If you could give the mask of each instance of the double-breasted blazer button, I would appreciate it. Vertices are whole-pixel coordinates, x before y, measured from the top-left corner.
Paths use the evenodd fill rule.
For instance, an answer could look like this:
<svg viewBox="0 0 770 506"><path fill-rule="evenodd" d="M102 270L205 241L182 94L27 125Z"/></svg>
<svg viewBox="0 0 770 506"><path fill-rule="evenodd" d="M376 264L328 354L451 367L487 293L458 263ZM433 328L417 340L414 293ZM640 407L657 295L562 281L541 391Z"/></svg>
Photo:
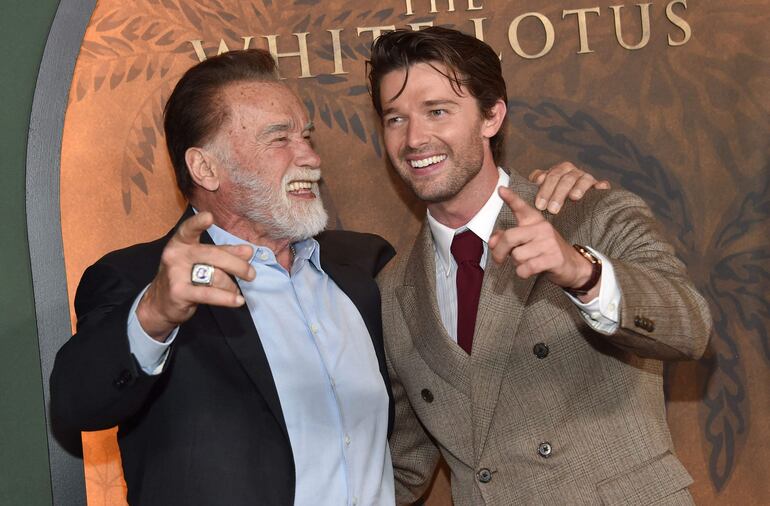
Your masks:
<svg viewBox="0 0 770 506"><path fill-rule="evenodd" d="M486 468L483 468L478 471L477 476L478 481L482 483L489 483L492 479L492 474L490 470Z"/></svg>
<svg viewBox="0 0 770 506"><path fill-rule="evenodd" d="M548 442L542 442L538 447L538 453L541 457L546 458L550 457L552 453L552 447L550 443Z"/></svg>
<svg viewBox="0 0 770 506"><path fill-rule="evenodd" d="M539 359L543 359L547 357L549 353L549 347L545 344L541 342L534 345L533 350L534 355Z"/></svg>
<svg viewBox="0 0 770 506"><path fill-rule="evenodd" d="M428 403L432 403L434 399L434 397L432 393L429 389L422 389L421 394L422 399L426 402Z"/></svg>

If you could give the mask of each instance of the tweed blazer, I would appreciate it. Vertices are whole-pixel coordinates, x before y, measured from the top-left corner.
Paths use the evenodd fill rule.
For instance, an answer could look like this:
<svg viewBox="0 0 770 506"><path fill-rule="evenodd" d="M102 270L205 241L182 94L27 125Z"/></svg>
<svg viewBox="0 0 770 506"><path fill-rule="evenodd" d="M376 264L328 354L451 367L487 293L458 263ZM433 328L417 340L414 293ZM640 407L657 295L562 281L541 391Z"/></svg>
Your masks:
<svg viewBox="0 0 770 506"><path fill-rule="evenodd" d="M666 419L661 361L698 358L707 345L711 322L706 302L694 289L672 247L659 235L650 211L641 199L625 191L591 192L577 203L570 203L558 215L546 217L568 242L592 246L611 259L622 295L619 328L611 335L600 334L587 325L563 291L542 276L519 279L510 259L500 266L490 259L485 267L472 354L467 356L450 338L442 325L435 294L435 252L429 227L425 223L413 246L380 276L386 354L396 405L396 417L391 447L399 503L413 502L424 492L441 454L449 465L453 500L456 505L611 504L692 504L687 486L693 481L675 455ZM509 186L527 201L532 203L537 188L514 172ZM504 205L495 226L503 229L517 226L511 210Z"/></svg>

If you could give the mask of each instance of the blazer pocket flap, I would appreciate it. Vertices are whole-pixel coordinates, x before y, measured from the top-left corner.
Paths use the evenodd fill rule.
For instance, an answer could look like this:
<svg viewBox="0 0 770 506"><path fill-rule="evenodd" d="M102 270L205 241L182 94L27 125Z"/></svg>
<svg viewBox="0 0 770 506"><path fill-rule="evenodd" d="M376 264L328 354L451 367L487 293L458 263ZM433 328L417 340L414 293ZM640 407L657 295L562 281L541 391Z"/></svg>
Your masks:
<svg viewBox="0 0 770 506"><path fill-rule="evenodd" d="M597 484L597 489L603 504L608 505L646 505L656 502L685 488L694 481L679 460L671 452L667 452L623 474L612 477Z"/></svg>

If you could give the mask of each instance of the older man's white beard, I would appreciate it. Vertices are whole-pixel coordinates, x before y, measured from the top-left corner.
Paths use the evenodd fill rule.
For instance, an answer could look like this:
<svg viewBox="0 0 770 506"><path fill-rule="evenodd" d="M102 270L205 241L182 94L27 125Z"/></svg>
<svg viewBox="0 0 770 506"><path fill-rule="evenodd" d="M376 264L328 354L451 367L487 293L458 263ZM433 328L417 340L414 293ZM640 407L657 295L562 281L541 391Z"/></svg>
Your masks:
<svg viewBox="0 0 770 506"><path fill-rule="evenodd" d="M245 171L234 168L228 172L231 180L239 189L238 207L241 213L250 220L261 225L273 240L287 240L294 242L313 237L325 229L328 219L328 215L321 200L318 182L320 170L300 169L289 172L284 177L279 188L274 188L267 182L257 178ZM315 196L314 200L291 199L286 190L288 182L297 180L315 181L311 190Z"/></svg>

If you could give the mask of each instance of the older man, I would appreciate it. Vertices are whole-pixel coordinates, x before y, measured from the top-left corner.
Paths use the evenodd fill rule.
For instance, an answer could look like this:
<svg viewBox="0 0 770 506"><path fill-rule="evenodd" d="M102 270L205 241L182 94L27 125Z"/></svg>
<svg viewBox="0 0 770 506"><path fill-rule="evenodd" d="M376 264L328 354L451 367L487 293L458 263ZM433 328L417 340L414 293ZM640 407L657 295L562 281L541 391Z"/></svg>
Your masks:
<svg viewBox="0 0 770 506"><path fill-rule="evenodd" d="M453 499L456 505L611 504L690 504L690 477L676 458L666 421L660 360L696 358L704 351L711 327L707 304L694 288L670 245L656 232L651 213L640 199L626 192L595 192L551 217L529 206L537 188L514 172L506 172L495 163L506 113L507 93L498 56L486 43L456 31L437 27L415 32L401 30L382 35L373 46L369 75L374 105L382 119L385 145L395 170L429 208L425 224L414 244L382 278L383 325L396 409L395 436L391 445L399 501L408 502L417 499L429 482L440 454L450 467Z"/></svg>
<svg viewBox="0 0 770 506"><path fill-rule="evenodd" d="M343 231L323 232L327 219L318 191L320 161L310 142L312 126L298 98L278 80L274 60L263 50L225 53L191 68L178 83L165 108L165 137L180 189L191 204L174 230L160 240L109 253L86 271L77 292L78 331L58 353L51 380L53 412L59 419L80 430L95 430L120 425L118 438L131 505L393 504L393 480L387 440L391 418L388 381L382 353L379 296L373 277L394 253L380 237Z"/></svg>

